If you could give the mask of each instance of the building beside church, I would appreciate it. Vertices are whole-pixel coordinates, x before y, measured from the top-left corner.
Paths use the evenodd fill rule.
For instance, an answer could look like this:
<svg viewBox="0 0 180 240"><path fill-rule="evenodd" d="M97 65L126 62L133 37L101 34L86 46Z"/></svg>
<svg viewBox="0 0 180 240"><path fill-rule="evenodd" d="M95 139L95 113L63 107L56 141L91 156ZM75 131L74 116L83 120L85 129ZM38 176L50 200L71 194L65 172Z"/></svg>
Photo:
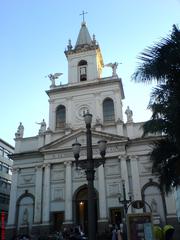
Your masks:
<svg viewBox="0 0 180 240"><path fill-rule="evenodd" d="M9 202L10 197L11 179L12 174L11 170L12 168L13 162L9 157L8 155L13 153L14 151L14 147L2 139L0 139L0 217L2 222L2 217L4 220L4 222L6 222L8 214ZM0 224L0 228L1 230L1 226Z"/></svg>
<svg viewBox="0 0 180 240"><path fill-rule="evenodd" d="M124 217L124 206L118 199L123 195L122 182L125 181L126 197L130 192L134 200L145 200L151 207L154 221L163 224L167 222L172 223L177 221L175 201L172 195L165 196L160 189L157 176L151 176L151 163L149 159L150 145L155 137L151 136L142 138L142 123L134 123L131 109L127 107L126 114L127 118L124 122L122 103L124 95L122 80L117 73L118 63L104 64L99 44L96 40L95 35L91 38L85 22L83 20L75 46L73 48L70 39L65 54L68 64L68 84L57 85L56 80L60 74L49 74L51 82L50 89L46 91L49 98L49 122L47 127L44 119L41 124L37 136L23 138L24 129L21 122L15 137L15 152L11 157L14 161L10 204L7 228L7 234L11 236L18 232L26 232L46 236L51 231L77 224L82 226L83 230L87 230L87 183L85 171L81 169L76 170L72 149L72 145L77 139L81 144L80 160L84 160L86 156L86 132L83 116L87 111L93 114L92 125L92 134L93 154L95 161L100 157L97 144L98 140L103 139L107 140L106 163L96 168L95 179L97 232L103 232L109 229L109 224L121 223ZM108 77L102 77L102 71L104 66L112 67L112 75ZM139 211L129 208L127 212Z"/></svg>

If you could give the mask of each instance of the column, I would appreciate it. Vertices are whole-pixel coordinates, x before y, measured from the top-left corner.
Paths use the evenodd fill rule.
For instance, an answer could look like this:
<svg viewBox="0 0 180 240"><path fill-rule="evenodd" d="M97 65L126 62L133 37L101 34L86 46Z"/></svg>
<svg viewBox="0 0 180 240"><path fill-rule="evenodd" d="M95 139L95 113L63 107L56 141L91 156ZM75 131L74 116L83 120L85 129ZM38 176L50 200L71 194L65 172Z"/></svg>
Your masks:
<svg viewBox="0 0 180 240"><path fill-rule="evenodd" d="M40 223L41 221L41 213L42 205L41 207L42 193L42 166L37 166L36 169L36 175L35 196L35 203L34 220L35 225L36 223Z"/></svg>
<svg viewBox="0 0 180 240"><path fill-rule="evenodd" d="M133 157L130 157L131 170L132 176L132 180L133 192L134 200L140 200L142 199L141 194L140 178L139 175L138 162L138 158L135 156L131 156Z"/></svg>
<svg viewBox="0 0 180 240"><path fill-rule="evenodd" d="M70 161L64 163L66 167L65 178L65 222L66 224L70 223L71 225L72 221L72 162Z"/></svg>
<svg viewBox="0 0 180 240"><path fill-rule="evenodd" d="M10 196L10 200L8 216L8 225L14 225L15 223L16 210L16 206L17 198L16 200L17 194L17 187L18 177L19 169L15 169L14 167L12 175L12 180Z"/></svg>
<svg viewBox="0 0 180 240"><path fill-rule="evenodd" d="M42 219L43 223L49 223L49 219L50 203L50 164L46 164L44 170L44 179L43 196L43 210Z"/></svg>
<svg viewBox="0 0 180 240"><path fill-rule="evenodd" d="M105 183L104 168L102 164L100 167L99 165L98 172L98 181L99 197L99 207L100 221L103 220L107 220L107 210L106 193Z"/></svg>
<svg viewBox="0 0 180 240"><path fill-rule="evenodd" d="M119 158L121 161L121 178L125 180L125 183L126 195L128 198L129 189L129 185L128 172L126 158L128 157L125 155L123 156L119 156Z"/></svg>

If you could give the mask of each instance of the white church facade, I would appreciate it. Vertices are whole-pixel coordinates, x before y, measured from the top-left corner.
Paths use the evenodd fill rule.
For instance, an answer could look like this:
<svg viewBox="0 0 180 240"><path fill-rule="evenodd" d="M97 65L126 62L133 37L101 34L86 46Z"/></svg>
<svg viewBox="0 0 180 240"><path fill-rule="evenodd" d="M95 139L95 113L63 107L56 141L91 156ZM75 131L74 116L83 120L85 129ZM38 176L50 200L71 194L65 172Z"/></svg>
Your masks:
<svg viewBox="0 0 180 240"><path fill-rule="evenodd" d="M124 122L122 103L124 96L122 80L117 73L117 63L108 64L112 69L112 76L102 78L102 70L104 66L103 59L100 48L94 36L91 38L85 22L83 22L74 48L69 41L65 54L68 64L68 83L59 85L55 82L60 74L49 75L51 82L50 89L46 91L49 98L49 123L47 128L43 119L38 136L23 138L24 127L21 123L15 136L15 153L10 157L14 160L8 222L6 229L9 238L16 233L25 232L46 236L49 232L57 230L66 226L81 225L83 229L87 230L87 183L85 171L81 169L76 170L75 161L72 150L72 145L77 139L81 146L80 161L86 159L86 132L83 116L87 111L93 115L92 122L92 135L93 155L94 159L100 158L97 144L98 140L105 139L107 143L106 159L105 164L96 168L94 184L96 195L96 208L97 232L107 231L110 224L116 224L122 222L124 215L124 206L118 199L123 196L122 182L125 182L126 197L130 192L133 200L144 200L151 206L154 221L161 223L172 222L176 220L176 207L173 195L164 195L159 185L157 176L153 176L151 172L151 163L149 159L150 145L154 140L153 136L142 138L142 123L133 123L132 112L128 107L126 111L127 118ZM129 208L127 212L139 211Z"/></svg>

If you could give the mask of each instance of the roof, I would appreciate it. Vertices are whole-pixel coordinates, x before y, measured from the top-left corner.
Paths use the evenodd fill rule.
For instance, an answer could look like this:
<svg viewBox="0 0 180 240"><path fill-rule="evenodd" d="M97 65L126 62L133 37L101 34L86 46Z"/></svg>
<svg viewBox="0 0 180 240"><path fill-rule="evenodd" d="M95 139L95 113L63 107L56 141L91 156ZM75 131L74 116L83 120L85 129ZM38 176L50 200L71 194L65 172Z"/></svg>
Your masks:
<svg viewBox="0 0 180 240"><path fill-rule="evenodd" d="M4 140L0 138L0 146L1 144L1 143L5 145L13 150L14 150L14 147L10 144Z"/></svg>
<svg viewBox="0 0 180 240"><path fill-rule="evenodd" d="M77 40L75 47L75 48L82 45L88 45L92 44L92 40L88 30L85 22L82 22L81 27Z"/></svg>

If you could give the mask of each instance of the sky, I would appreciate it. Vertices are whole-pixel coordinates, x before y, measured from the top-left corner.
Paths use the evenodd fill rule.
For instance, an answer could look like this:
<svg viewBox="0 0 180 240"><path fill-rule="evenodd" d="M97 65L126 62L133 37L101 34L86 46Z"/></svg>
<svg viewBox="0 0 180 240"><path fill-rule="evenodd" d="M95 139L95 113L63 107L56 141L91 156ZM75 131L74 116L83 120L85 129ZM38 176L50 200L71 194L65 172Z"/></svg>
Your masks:
<svg viewBox="0 0 180 240"><path fill-rule="evenodd" d="M89 31L91 35L95 34L103 56L104 64L116 62L120 63L117 72L123 83L125 95L123 102L123 113L128 105L133 112L134 123L148 120L152 114L147 110L147 107L153 85L132 82L131 77L138 65L138 57L144 49L156 43L171 32L173 24L177 24L180 28L180 0L114 0L108 1L104 0L75 0L0 0L0 72L1 76L0 93L1 114L0 119L0 138L14 146L14 136L20 121L24 126L24 137L29 137L37 135L39 127L35 122L41 122L43 117L48 124L49 106L48 97L45 91L49 89L50 81L46 76L51 73L62 72L63 74L60 80L62 83L67 83L67 76L68 66L64 51L68 43L68 39L71 39L73 47L75 45L82 21L81 11L89 12L85 16L85 20ZM107 77L111 75L111 69L106 67L103 71L103 76Z"/></svg>

